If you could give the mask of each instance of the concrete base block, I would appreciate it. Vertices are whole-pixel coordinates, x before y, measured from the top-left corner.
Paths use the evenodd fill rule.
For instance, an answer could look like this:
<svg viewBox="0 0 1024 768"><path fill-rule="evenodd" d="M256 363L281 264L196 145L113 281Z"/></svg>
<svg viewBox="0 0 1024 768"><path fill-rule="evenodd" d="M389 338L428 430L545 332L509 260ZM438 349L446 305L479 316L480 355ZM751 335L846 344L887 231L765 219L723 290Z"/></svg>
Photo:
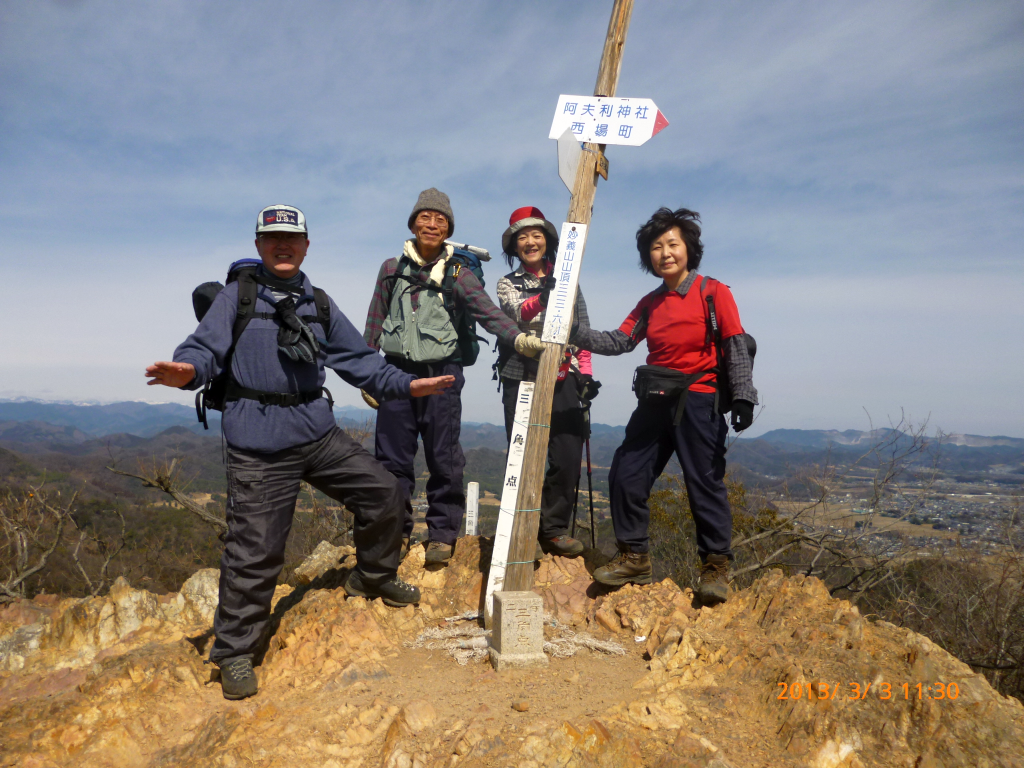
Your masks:
<svg viewBox="0 0 1024 768"><path fill-rule="evenodd" d="M548 665L549 661L547 655L543 652L535 653L515 654L509 653L503 654L498 652L493 647L489 649L490 661L496 671L502 671L508 669L513 669Z"/></svg>
<svg viewBox="0 0 1024 768"><path fill-rule="evenodd" d="M533 592L522 591L518 592L494 592L493 628L489 655L495 670L547 665L549 660L543 651L544 636L543 629L543 599Z"/></svg>

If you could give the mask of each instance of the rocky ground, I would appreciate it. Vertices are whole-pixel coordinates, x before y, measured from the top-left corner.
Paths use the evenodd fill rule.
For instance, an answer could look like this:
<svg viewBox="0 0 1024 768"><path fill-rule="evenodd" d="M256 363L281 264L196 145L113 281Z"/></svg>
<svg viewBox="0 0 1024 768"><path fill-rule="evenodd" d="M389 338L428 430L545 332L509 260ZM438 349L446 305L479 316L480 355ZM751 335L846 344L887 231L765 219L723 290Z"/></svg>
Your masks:
<svg viewBox="0 0 1024 768"><path fill-rule="evenodd" d="M422 547L416 547L402 566L402 576L423 589L420 608L390 609L377 602L346 598L340 587L355 558L325 544L296 574L303 587L277 589L274 634L258 671L262 692L246 702L223 701L214 668L203 663L216 599L217 571L199 571L176 593L160 596L117 582L106 597L70 601L45 596L0 610L0 766L294 766L416 768L451 766L718 768L756 766L906 766L907 768L1024 765L1024 706L993 691L984 679L920 635L862 617L846 602L831 599L820 581L771 573L714 610L695 607L691 593L668 582L606 594L595 589L585 559L544 558L534 576L552 622L545 630L553 641L584 633L626 648L622 656L585 650L542 669L495 673L482 658L460 665L447 651L415 642L430 628L456 626L444 618L479 611L489 540L465 537L447 569L424 572Z"/></svg>

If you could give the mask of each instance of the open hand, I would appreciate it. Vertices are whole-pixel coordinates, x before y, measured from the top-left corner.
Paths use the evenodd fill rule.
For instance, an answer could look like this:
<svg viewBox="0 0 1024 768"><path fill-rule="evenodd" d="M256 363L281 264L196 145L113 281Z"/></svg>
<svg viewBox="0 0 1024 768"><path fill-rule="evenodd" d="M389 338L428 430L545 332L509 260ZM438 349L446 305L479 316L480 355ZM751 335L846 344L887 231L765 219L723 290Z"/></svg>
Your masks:
<svg viewBox="0 0 1024 768"><path fill-rule="evenodd" d="M195 369L193 365L186 363L179 363L162 361L155 363L147 368L145 374L150 380L147 385L161 385L179 388L188 384L195 378Z"/></svg>
<svg viewBox="0 0 1024 768"><path fill-rule="evenodd" d="M455 382L455 377L451 375L429 378L422 378L413 380L410 385L410 395L413 397L421 397L436 394L452 386Z"/></svg>

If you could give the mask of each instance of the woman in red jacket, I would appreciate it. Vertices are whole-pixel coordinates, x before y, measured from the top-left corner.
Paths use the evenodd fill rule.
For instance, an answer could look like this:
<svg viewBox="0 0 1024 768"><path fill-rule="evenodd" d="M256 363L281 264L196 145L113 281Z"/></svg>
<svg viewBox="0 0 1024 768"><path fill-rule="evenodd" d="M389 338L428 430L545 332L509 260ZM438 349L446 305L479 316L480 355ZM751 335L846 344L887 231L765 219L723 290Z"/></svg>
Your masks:
<svg viewBox="0 0 1024 768"><path fill-rule="evenodd" d="M738 432L750 426L758 394L752 384L752 357L733 296L727 286L697 273L703 252L698 214L689 210L660 208L636 234L641 268L660 277L663 284L643 298L616 331L601 332L580 328L572 343L597 354L616 355L632 351L642 339L648 343L647 365L638 367L633 386L639 402L627 425L625 439L615 454L609 477L611 512L619 552L612 561L593 572L595 581L617 587L627 583L650 583L652 578L648 530L650 517L648 499L654 484L674 452L680 462L696 528L697 548L703 565L697 595L707 606L726 601L728 594L728 565L731 558L732 519L724 481L727 425L723 414L731 403L733 428Z"/></svg>

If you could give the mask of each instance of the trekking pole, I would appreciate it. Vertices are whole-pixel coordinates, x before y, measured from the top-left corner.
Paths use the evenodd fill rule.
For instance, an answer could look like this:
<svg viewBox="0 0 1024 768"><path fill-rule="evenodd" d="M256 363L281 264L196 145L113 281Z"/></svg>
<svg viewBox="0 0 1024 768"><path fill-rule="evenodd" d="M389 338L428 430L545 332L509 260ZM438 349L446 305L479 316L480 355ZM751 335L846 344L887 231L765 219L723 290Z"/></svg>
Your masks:
<svg viewBox="0 0 1024 768"><path fill-rule="evenodd" d="M592 548L596 548L596 529L594 517L593 491L592 486L592 470L589 434L586 441L587 469L589 502Z"/></svg>
<svg viewBox="0 0 1024 768"><path fill-rule="evenodd" d="M578 499L579 493L580 479L578 476L575 490L573 511L572 516L572 524L571 537L575 538L577 523L576 515L578 507Z"/></svg>

